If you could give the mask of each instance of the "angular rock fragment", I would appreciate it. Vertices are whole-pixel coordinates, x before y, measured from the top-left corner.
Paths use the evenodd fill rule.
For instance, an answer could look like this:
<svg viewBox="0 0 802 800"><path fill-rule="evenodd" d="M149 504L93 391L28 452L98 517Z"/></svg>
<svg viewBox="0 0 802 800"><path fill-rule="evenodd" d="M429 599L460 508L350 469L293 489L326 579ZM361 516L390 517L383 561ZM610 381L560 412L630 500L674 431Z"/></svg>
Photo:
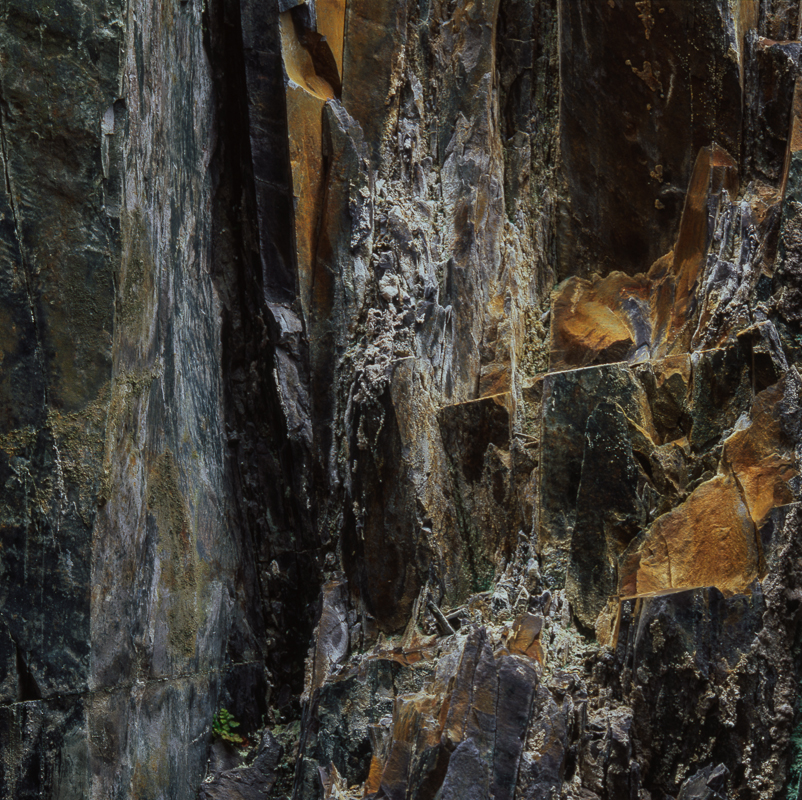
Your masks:
<svg viewBox="0 0 802 800"><path fill-rule="evenodd" d="M716 767L708 766L684 782L678 796L678 800L718 800L725 796L726 779L730 771L721 763Z"/></svg>
<svg viewBox="0 0 802 800"><path fill-rule="evenodd" d="M618 271L588 279L572 277L560 284L553 294L550 365L552 369L575 368L599 363L644 360L713 347L753 322L745 306L749 293L754 290L759 274L756 268L755 227L749 205L735 202L739 189L737 163L717 144L700 150L686 194L677 240L672 251L655 261L648 272L630 276Z"/></svg>
<svg viewBox="0 0 802 800"><path fill-rule="evenodd" d="M631 552L624 555L621 576L621 594L629 597L655 594L696 587L714 586L726 594L744 592L759 575L760 553L755 526L733 476L717 476L696 489L681 506L656 520L645 537Z"/></svg>
<svg viewBox="0 0 802 800"><path fill-rule="evenodd" d="M247 766L236 767L208 777L200 786L198 800L260 800L270 794L276 779L275 771L282 754L280 745L266 732L261 742L253 762Z"/></svg>
<svg viewBox="0 0 802 800"><path fill-rule="evenodd" d="M542 617L527 613L516 619L510 636L506 644L511 654L525 655L540 663L543 663L543 649L539 640L543 625Z"/></svg>

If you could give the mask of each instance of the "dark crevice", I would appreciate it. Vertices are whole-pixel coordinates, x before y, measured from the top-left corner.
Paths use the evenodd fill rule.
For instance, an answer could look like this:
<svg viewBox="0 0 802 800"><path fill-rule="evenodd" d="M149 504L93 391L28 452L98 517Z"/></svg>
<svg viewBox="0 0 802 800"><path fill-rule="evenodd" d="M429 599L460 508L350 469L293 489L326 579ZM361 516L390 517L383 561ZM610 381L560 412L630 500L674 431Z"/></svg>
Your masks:
<svg viewBox="0 0 802 800"><path fill-rule="evenodd" d="M42 375L43 406L48 406L48 390L47 373L44 361L43 338L39 316L36 311L36 305L32 272L27 262L23 245L19 212L13 192L9 164L9 151L5 125L5 114L7 106L4 97L4 90L0 82L0 156L3 160L3 175L5 188L13 218L13 224L28 301L29 309L36 337L36 356Z"/></svg>
<svg viewBox="0 0 802 800"><path fill-rule="evenodd" d="M282 359L291 358L302 378L307 373L303 340L289 344L282 339L270 303L280 303L286 308L295 308L296 283L292 199L283 78L277 58L255 59L246 42L256 32L242 27L258 24L264 52L280 54L277 10L263 3L250 7L250 0L214 0L208 4L207 47L213 72L218 125L217 146L211 166L213 178L213 276L221 301L225 421L229 445L227 465L234 509L232 522L240 538L242 583L256 596L241 598L259 642L270 674L272 703L290 697L295 704L303 687L304 660L314 624L313 606L319 594L318 541L305 485L310 457L303 444L288 431L274 376L282 367L276 351L283 347ZM258 118L263 104L272 109L269 121ZM230 643L235 658L240 643Z"/></svg>
<svg viewBox="0 0 802 800"><path fill-rule="evenodd" d="M35 678L29 669L19 645L15 641L16 657L16 665L18 685L18 700L24 702L42 699L41 691Z"/></svg>
<svg viewBox="0 0 802 800"><path fill-rule="evenodd" d="M655 482L652 466L649 458L644 454L636 450L633 450L633 455L650 483L654 486Z"/></svg>

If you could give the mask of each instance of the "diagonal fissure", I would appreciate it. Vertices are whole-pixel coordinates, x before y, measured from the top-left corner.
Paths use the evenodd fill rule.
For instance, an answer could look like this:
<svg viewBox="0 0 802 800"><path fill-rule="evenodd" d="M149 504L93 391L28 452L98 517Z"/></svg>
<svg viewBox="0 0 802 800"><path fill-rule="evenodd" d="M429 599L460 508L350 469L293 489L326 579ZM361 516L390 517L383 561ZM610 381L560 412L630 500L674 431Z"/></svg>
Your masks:
<svg viewBox="0 0 802 800"><path fill-rule="evenodd" d="M0 83L0 156L3 162L3 178L13 220L14 234L19 254L20 263L25 284L30 316L35 331L36 345L35 357L43 378L43 405L48 404L47 390L46 372L43 357L43 338L39 319L37 315L33 287L33 275L26 256L21 233L21 223L19 211L14 193L9 163L9 149L5 117L7 105L1 80Z"/></svg>

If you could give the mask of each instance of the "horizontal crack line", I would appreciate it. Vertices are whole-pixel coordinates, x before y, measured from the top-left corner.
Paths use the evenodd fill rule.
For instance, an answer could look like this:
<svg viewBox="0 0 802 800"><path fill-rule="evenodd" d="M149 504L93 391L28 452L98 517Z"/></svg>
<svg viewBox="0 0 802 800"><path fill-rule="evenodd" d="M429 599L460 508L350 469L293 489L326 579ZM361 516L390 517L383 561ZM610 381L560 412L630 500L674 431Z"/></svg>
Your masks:
<svg viewBox="0 0 802 800"><path fill-rule="evenodd" d="M174 683L193 679L223 675L235 669L250 666L265 666L263 661L258 660L242 662L235 662L222 669L215 669L197 672L181 673L177 675L130 681L113 686L103 686L92 689L55 694L39 699L24 701L19 700L0 703L0 708L8 708L18 706L29 706L33 704L46 704L65 699L73 699L103 695L111 695L118 691L129 690L140 687L148 687L153 685Z"/></svg>

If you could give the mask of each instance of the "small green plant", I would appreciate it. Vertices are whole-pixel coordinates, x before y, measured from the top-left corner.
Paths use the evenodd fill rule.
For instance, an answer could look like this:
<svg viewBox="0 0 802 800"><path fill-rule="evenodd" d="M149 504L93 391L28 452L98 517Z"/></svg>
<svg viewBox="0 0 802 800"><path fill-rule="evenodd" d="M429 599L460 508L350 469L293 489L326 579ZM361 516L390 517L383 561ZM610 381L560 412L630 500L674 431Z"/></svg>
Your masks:
<svg viewBox="0 0 802 800"><path fill-rule="evenodd" d="M233 731L233 729L239 727L240 723L236 721L231 713L226 708L221 708L214 717L212 729L214 734L224 740L238 745L243 744L245 740L240 735Z"/></svg>

